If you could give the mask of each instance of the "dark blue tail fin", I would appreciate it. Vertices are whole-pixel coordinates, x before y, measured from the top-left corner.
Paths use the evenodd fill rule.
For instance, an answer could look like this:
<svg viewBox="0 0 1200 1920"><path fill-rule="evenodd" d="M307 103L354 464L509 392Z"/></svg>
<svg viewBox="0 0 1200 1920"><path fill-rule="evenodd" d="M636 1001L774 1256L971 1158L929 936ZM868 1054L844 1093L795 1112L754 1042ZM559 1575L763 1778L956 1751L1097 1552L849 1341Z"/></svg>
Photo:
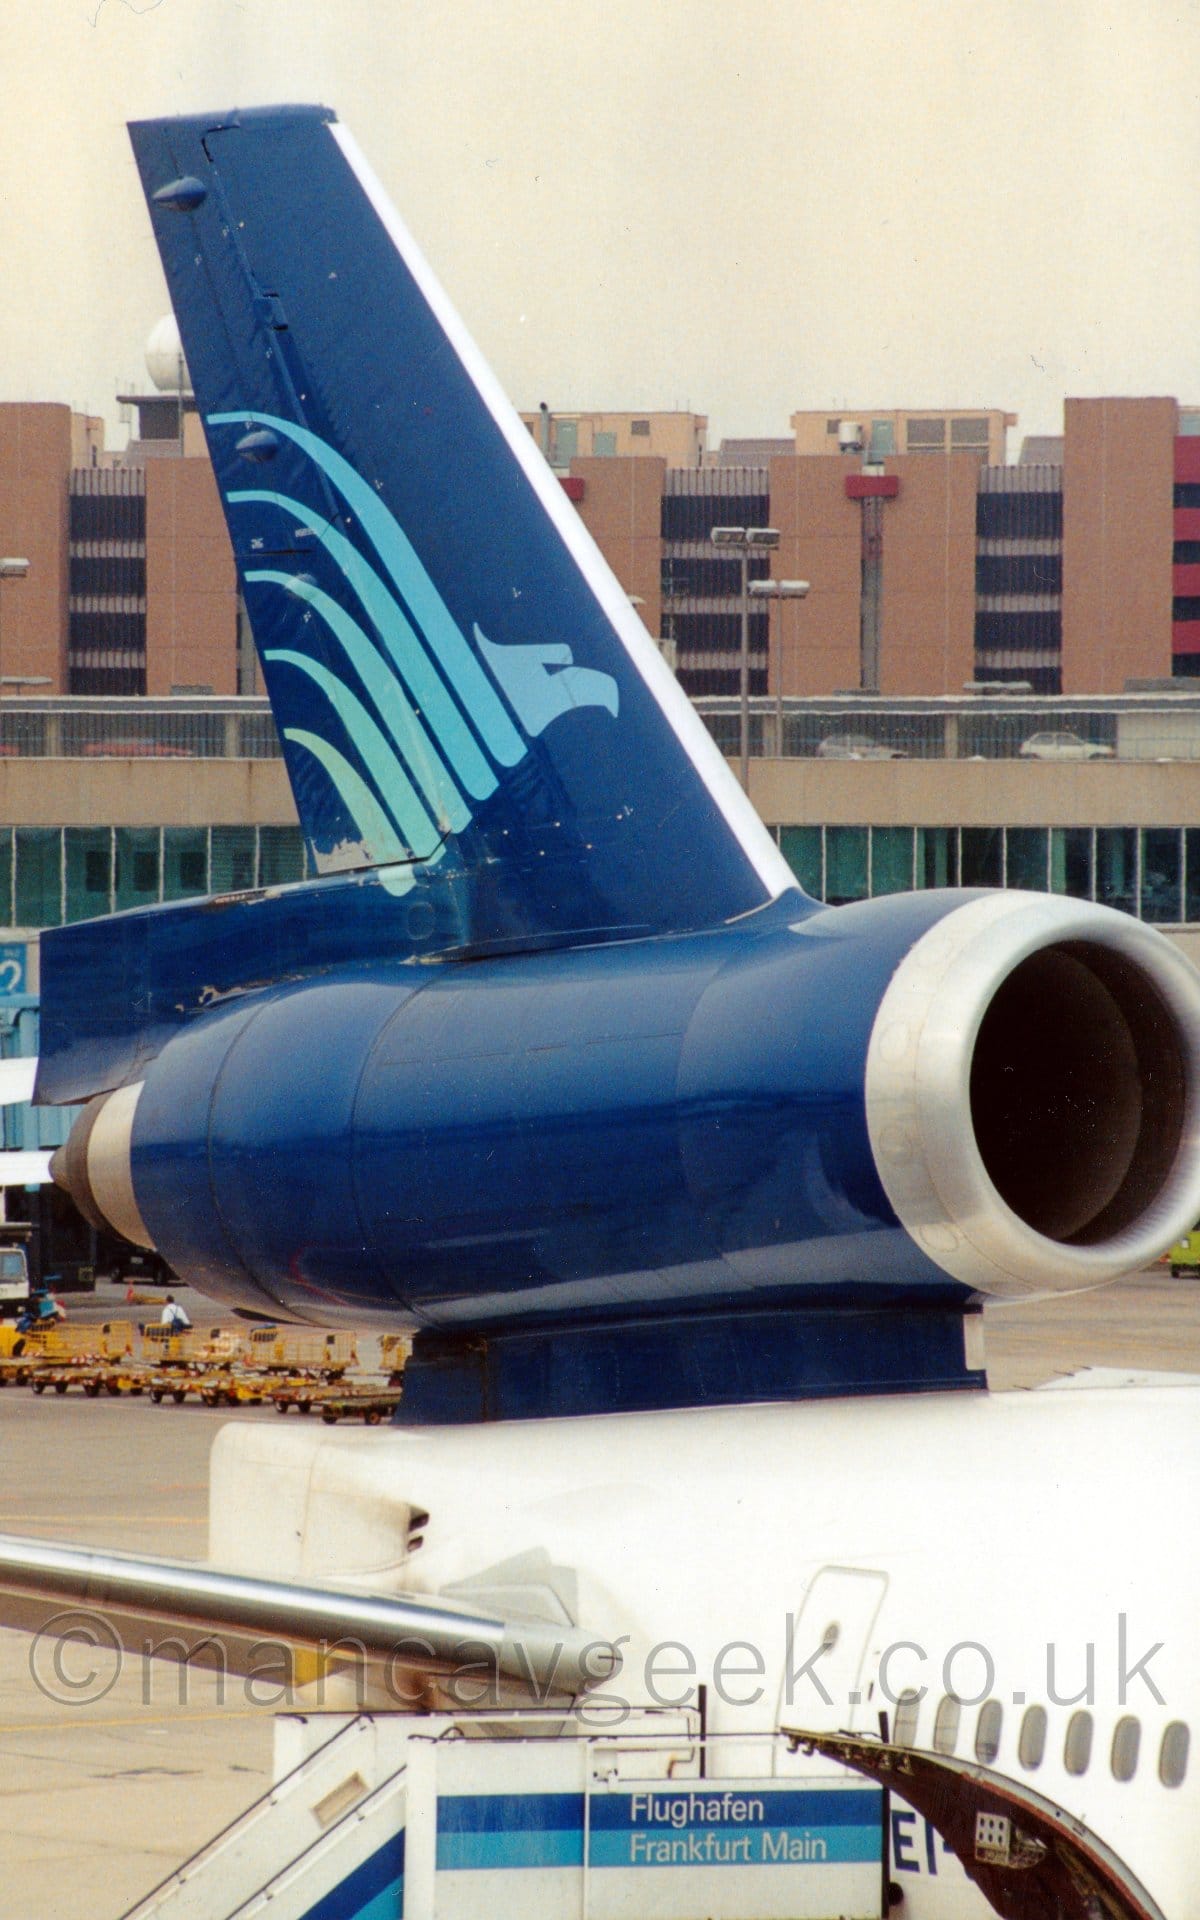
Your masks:
<svg viewBox="0 0 1200 1920"><path fill-rule="evenodd" d="M475 948L533 940L609 937L711 926L753 910L795 883L531 439L475 350L350 138L326 109L282 108L139 124L131 132L304 831L319 870L370 868L391 893L426 892L438 923Z"/></svg>

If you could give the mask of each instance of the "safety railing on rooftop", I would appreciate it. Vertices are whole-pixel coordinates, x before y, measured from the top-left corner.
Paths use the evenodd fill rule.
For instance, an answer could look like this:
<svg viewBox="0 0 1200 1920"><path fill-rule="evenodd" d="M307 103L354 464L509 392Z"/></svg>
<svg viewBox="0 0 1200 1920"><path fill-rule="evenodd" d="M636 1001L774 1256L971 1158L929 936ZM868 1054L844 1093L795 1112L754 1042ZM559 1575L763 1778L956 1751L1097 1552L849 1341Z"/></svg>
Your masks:
<svg viewBox="0 0 1200 1920"><path fill-rule="evenodd" d="M251 760L280 757L280 748L272 714L266 698L221 698L216 696L124 699L70 698L31 700L5 698L0 704L0 757L161 759L194 758Z"/></svg>
<svg viewBox="0 0 1200 1920"><path fill-rule="evenodd" d="M749 709L749 745L751 756L840 760L922 759L985 760L1021 759L1033 762L1200 760L1200 692L1072 698L959 698L904 700L846 695L817 698L754 697ZM0 700L0 758L273 760L281 753L269 702L255 697L177 696L133 699L69 698ZM719 747L732 758L739 753L741 718L737 698L707 696L693 702Z"/></svg>
<svg viewBox="0 0 1200 1920"><path fill-rule="evenodd" d="M754 698L749 709L749 748L752 756L849 761L896 760L1011 760L1050 763L1200 760L1200 694L1107 696L1087 699L1035 698L1008 701L986 698L909 701L850 696L806 699ZM741 715L737 699L708 696L694 702L720 749L734 759L740 751Z"/></svg>

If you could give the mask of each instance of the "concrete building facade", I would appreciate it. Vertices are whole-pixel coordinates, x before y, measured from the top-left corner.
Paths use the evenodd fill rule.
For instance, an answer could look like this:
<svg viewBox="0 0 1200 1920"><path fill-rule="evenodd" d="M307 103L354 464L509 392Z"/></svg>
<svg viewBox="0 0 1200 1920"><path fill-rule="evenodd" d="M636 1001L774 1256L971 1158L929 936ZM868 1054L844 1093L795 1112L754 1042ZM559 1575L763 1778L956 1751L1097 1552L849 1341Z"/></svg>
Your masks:
<svg viewBox="0 0 1200 1920"><path fill-rule="evenodd" d="M814 696L862 686L897 696L953 694L972 682L1026 683L1037 694L1119 692L1130 682L1200 676L1200 415L1169 398L1067 400L1062 438L1038 443L1036 460L997 461L1013 416L997 411L864 413L857 422L809 413L792 416L799 452L780 452L780 442L737 443L744 464L708 455L703 414L527 414L523 416L653 635L668 643L687 691L699 696L732 692L737 682L741 635L740 563L711 546L713 525L775 525L783 538L773 558L755 557L749 573L810 581L806 600L756 604L750 619L751 691ZM28 577L0 582L0 693L32 682L58 694L113 696L254 690L232 561L212 474L186 396L138 396L138 433L120 456L105 451L99 423L54 404L0 405L0 553L29 559ZM834 427L871 430L850 452Z"/></svg>
<svg viewBox="0 0 1200 1920"><path fill-rule="evenodd" d="M121 456L105 450L102 422L52 403L0 403L0 554L29 561L26 577L0 580L0 695L36 684L55 694L123 696L179 690L230 693L238 691L238 596L233 560L212 472L194 417L183 420L184 430L135 439Z"/></svg>
<svg viewBox="0 0 1200 1920"><path fill-rule="evenodd" d="M1062 439L1038 442L1036 461L998 462L990 458L1012 415L976 414L979 446L954 445L948 414L941 448L866 458L877 445L845 453L832 433L821 451L788 456L764 442L762 463L753 464L754 442L738 443L747 465L720 458L696 468L664 465L662 502L662 635L675 643L683 685L698 697L734 691L740 645L740 576L736 563L713 554L710 528L723 523L778 527L783 538L771 562L756 562L759 573L810 581L809 597L751 615L751 687L756 694L815 695L866 686L895 695L946 695L978 681L1024 685L1039 694L1122 691L1129 683L1200 676L1200 415L1169 398L1068 400ZM609 533L637 521L642 543L638 595L643 602L653 474L640 470L637 455L608 458L601 493L592 467L574 461L564 483L622 580L626 546ZM870 591L877 602L879 671L866 675L865 611ZM833 417L803 416L825 432Z"/></svg>
<svg viewBox="0 0 1200 1920"><path fill-rule="evenodd" d="M996 465L1005 463L1007 429L1017 426L1017 416L997 409L847 409L839 415L826 411L798 411L791 416L795 454L805 457L858 453L875 463L899 454L921 455L971 452Z"/></svg>

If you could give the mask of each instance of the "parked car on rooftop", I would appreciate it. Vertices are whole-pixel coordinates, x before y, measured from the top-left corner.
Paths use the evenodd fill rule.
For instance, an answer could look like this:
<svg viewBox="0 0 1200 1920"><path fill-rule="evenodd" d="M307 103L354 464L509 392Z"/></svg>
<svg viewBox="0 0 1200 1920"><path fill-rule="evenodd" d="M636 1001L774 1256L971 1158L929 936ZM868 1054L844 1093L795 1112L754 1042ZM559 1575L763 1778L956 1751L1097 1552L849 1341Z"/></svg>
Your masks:
<svg viewBox="0 0 1200 1920"><path fill-rule="evenodd" d="M1045 760L1087 760L1112 757L1114 750L1111 746L1088 740L1072 730L1038 732L1028 737L1019 748L1019 756Z"/></svg>
<svg viewBox="0 0 1200 1920"><path fill-rule="evenodd" d="M829 759L886 760L908 757L904 751L860 734L833 734L822 739L816 749L816 756Z"/></svg>

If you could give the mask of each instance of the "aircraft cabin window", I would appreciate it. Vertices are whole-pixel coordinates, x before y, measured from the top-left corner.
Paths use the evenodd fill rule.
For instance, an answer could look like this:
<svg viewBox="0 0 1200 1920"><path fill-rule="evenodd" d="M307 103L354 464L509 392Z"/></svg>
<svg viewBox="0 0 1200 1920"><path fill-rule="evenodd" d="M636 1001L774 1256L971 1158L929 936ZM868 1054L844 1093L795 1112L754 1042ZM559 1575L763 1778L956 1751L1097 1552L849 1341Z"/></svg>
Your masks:
<svg viewBox="0 0 1200 1920"><path fill-rule="evenodd" d="M1022 1720L1018 1744L1018 1756L1023 1767L1030 1771L1035 1770L1040 1766L1044 1757L1047 1731L1047 1716L1045 1708L1039 1705L1034 1705L1027 1708Z"/></svg>
<svg viewBox="0 0 1200 1920"><path fill-rule="evenodd" d="M975 1736L975 1754L978 1761L985 1765L994 1763L999 1754L1003 1716L1002 1702L990 1698L980 1707Z"/></svg>
<svg viewBox="0 0 1200 1920"><path fill-rule="evenodd" d="M1182 1784L1186 1774L1190 1741L1189 1729L1186 1723L1177 1721L1168 1724L1163 1733L1159 1758L1159 1776L1163 1785L1170 1788L1178 1787Z"/></svg>
<svg viewBox="0 0 1200 1920"><path fill-rule="evenodd" d="M948 1755L954 1754L958 1740L961 1716L961 1702L955 1695L946 1695L939 1703L935 1717L932 1743L935 1751Z"/></svg>
<svg viewBox="0 0 1200 1920"><path fill-rule="evenodd" d="M1140 1721L1134 1716L1124 1716L1118 1721L1114 1730L1111 1753L1111 1768L1113 1776L1119 1783L1133 1780L1137 1768L1140 1744Z"/></svg>
<svg viewBox="0 0 1200 1920"><path fill-rule="evenodd" d="M1085 1773L1090 1762L1093 1739L1093 1718L1090 1712L1081 1710L1073 1714L1068 1723L1064 1745L1064 1766L1069 1775L1079 1776Z"/></svg>
<svg viewBox="0 0 1200 1920"><path fill-rule="evenodd" d="M895 1743L904 1746L911 1746L915 1745L920 1702L920 1695L916 1689L905 1689L897 1700L895 1716Z"/></svg>

